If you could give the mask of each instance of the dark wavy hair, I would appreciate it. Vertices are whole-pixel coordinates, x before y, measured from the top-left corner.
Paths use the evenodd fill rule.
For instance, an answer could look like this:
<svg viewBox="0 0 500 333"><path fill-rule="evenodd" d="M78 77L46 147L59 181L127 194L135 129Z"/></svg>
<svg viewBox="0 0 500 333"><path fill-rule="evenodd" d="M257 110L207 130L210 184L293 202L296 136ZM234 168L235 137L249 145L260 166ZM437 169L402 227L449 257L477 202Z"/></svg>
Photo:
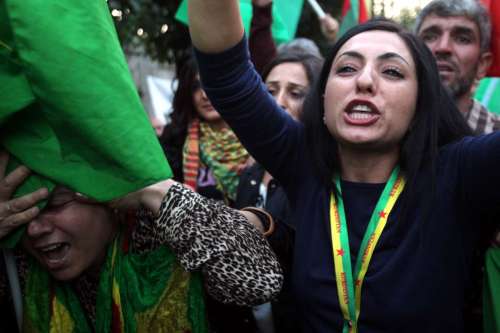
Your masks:
<svg viewBox="0 0 500 333"><path fill-rule="evenodd" d="M197 116L197 112L193 100L193 92L200 87L200 83L197 77L199 70L193 55L189 54L177 63L176 78L177 85L172 104L172 111L170 117L170 123L166 126L160 141L166 156L173 171L174 179L181 182L183 181L183 172L182 168L183 162L183 147L186 139L188 127L191 120Z"/></svg>
<svg viewBox="0 0 500 333"><path fill-rule="evenodd" d="M301 121L305 124L306 134L312 161L320 178L327 184L332 185L332 176L339 171L340 166L336 140L328 130L323 121L324 111L323 96L333 61L339 50L348 40L357 35L364 32L377 30L395 33L402 39L410 51L415 64L418 83L417 105L411 128L402 139L399 164L405 174L407 182L407 191L403 199L406 203L412 200L412 195L419 172L426 168L431 171L433 178L431 182L433 189L435 182L435 163L439 148L444 145L471 134L471 132L464 119L441 83L433 55L420 39L396 23L386 19L373 19L348 31L337 41L326 59L318 81L304 102L304 110Z"/></svg>

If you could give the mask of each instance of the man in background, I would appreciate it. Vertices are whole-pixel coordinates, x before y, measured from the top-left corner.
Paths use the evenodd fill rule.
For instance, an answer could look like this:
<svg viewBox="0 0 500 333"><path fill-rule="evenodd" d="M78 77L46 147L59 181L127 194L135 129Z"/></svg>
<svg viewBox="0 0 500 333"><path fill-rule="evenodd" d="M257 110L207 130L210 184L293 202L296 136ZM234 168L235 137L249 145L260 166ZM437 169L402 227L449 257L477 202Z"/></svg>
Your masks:
<svg viewBox="0 0 500 333"><path fill-rule="evenodd" d="M475 134L479 135L489 133L500 129L500 116L491 113L473 97L477 84L486 74L492 62L493 57L490 51L491 31L491 24L490 17L486 9L477 0L434 0L422 9L416 20L415 31L427 45L435 57L442 82L447 87L454 98L460 111ZM473 259L473 269L471 279L471 286L466 295L466 308L464 314L466 332L481 332L480 327L484 324L484 332L499 332L500 326L500 315L498 307L498 292L495 291L498 285L500 261L500 248L490 247L486 252L486 266L484 256L484 250L492 243L498 245L500 241L500 235L497 230L496 241L491 242L491 233L483 232L487 238L482 241ZM483 271L485 272L486 282L483 287ZM491 218L498 220L498 216Z"/></svg>
<svg viewBox="0 0 500 333"><path fill-rule="evenodd" d="M469 125L476 134L484 134L500 129L500 116L491 113L477 101L473 99L474 91L477 84L486 74L492 62L492 55L490 51L491 29L490 18L487 11L477 0L434 0L421 10L416 21L416 32L428 46L434 55L438 66L439 73L444 85L448 87L455 99L459 109L464 115Z"/></svg>

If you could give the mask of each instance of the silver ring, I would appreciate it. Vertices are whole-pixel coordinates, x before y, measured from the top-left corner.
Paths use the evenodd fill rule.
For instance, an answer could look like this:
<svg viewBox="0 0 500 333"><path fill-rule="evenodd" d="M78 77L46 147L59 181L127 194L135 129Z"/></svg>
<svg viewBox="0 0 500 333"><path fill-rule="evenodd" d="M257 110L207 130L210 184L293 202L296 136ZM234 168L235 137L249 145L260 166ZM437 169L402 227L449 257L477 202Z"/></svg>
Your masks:
<svg viewBox="0 0 500 333"><path fill-rule="evenodd" d="M10 203L7 202L6 205L6 210L7 212L11 212L11 207Z"/></svg>

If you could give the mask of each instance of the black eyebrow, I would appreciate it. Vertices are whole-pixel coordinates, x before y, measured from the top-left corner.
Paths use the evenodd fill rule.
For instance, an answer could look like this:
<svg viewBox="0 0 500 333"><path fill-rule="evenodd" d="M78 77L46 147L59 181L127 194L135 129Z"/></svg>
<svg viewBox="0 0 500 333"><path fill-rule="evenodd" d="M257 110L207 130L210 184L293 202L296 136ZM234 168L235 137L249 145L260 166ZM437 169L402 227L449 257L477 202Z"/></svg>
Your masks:
<svg viewBox="0 0 500 333"><path fill-rule="evenodd" d="M474 33L472 29L468 27L460 26L458 26L452 30L452 33L459 34L465 34L470 35L474 37Z"/></svg>
<svg viewBox="0 0 500 333"><path fill-rule="evenodd" d="M301 88L305 88L308 86L297 83L291 82L287 82L288 84L289 85L294 88L297 87ZM280 84L279 83L279 81L266 81L265 84L276 85Z"/></svg>
<svg viewBox="0 0 500 333"><path fill-rule="evenodd" d="M383 54L379 56L378 55L378 59L382 60L386 60L396 58L401 60L407 64L409 67L410 65L406 59L405 59L400 55L396 53L392 52L388 52Z"/></svg>
<svg viewBox="0 0 500 333"><path fill-rule="evenodd" d="M428 27L421 31L420 32L418 35L421 36L422 34L429 33L434 33L438 34L442 33L442 29L439 27L435 25Z"/></svg>
<svg viewBox="0 0 500 333"><path fill-rule="evenodd" d="M348 56L360 59L361 60L365 59L364 58L359 52L353 51L347 51L343 53L337 58L337 60L344 56Z"/></svg>
<svg viewBox="0 0 500 333"><path fill-rule="evenodd" d="M410 64L400 55L394 52L387 52L377 57L377 59L382 60L386 60L390 59L395 58L399 59L406 63L409 67ZM359 53L355 51L346 51L346 52L340 55L338 59L339 59L344 56L348 56L356 58L360 60L364 60L364 57Z"/></svg>

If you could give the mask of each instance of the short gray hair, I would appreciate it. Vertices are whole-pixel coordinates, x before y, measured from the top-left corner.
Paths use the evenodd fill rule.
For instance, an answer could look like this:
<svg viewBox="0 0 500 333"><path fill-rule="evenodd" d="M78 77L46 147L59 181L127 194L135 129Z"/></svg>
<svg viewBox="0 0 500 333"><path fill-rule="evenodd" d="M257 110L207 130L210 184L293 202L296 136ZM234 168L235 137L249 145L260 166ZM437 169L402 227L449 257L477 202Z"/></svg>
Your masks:
<svg viewBox="0 0 500 333"><path fill-rule="evenodd" d="M435 0L431 2L421 10L416 19L415 28L415 33L418 33L424 20L430 15L434 14L440 17L463 16L473 21L478 27L480 35L480 43L481 51L484 52L489 51L490 47L491 33L491 24L490 17L486 8L477 0Z"/></svg>
<svg viewBox="0 0 500 333"><path fill-rule="evenodd" d="M279 45L277 50L278 54L290 52L299 52L311 55L320 58L322 58L319 48L313 40L307 38L299 37L301 38L296 38L284 44Z"/></svg>

